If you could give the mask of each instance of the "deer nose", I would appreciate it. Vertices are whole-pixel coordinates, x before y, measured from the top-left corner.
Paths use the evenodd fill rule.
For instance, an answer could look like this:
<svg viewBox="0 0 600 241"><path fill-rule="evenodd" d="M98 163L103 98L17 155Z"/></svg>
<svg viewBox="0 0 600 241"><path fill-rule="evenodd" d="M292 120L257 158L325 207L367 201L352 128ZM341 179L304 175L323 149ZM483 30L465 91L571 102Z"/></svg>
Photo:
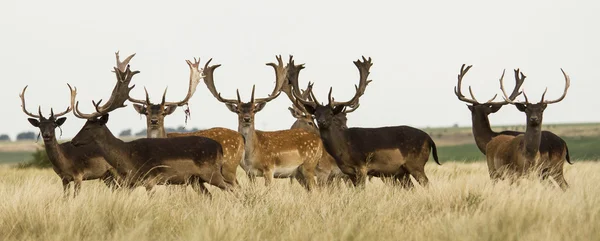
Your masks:
<svg viewBox="0 0 600 241"><path fill-rule="evenodd" d="M243 117L243 120L246 122L250 122L251 120L251 118L249 117Z"/></svg>
<svg viewBox="0 0 600 241"><path fill-rule="evenodd" d="M150 120L151 124L158 124L158 120L156 119L152 119Z"/></svg>

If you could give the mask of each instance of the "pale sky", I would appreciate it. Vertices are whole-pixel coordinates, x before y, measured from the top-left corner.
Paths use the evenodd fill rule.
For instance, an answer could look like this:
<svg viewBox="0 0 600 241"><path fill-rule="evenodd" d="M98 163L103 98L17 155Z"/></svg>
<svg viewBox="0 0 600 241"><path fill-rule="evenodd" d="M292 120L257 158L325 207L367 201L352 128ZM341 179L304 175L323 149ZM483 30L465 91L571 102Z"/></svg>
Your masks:
<svg viewBox="0 0 600 241"><path fill-rule="evenodd" d="M358 71L352 62L363 55L372 57L371 82L361 100L361 107L349 116L349 126L368 127L407 125L422 128L454 125L471 126L470 111L454 96L453 89L460 66L464 63L474 66L464 80L464 93L471 84L477 97L483 101L500 92L498 80L503 69L508 70L504 81L511 89L514 82L512 69L519 68L528 76L524 85L530 99L538 101L545 87L549 88L547 98L559 98L564 88L563 68L571 77L571 87L564 101L549 106L544 113L544 123L600 122L596 93L600 86L600 14L600 4L596 1L481 1L475 0L441 1L172 1L159 3L147 1L26 1L4 0L0 2L0 75L3 85L0 97L5 109L0 133L8 133L13 139L17 133L29 130L38 132L26 121L27 117L20 109L19 93L25 85L29 85L26 98L30 111L35 111L40 104L46 116L51 107L60 112L69 105L68 83L77 87L82 109L91 112L90 100L107 99L114 85L114 52L120 50L122 56L137 53L131 63L132 69L141 71L132 81L136 86L131 95L143 98L143 86L147 87L154 102L158 102L165 87L169 86L168 101L181 100L187 91L189 72L185 60L201 56L203 65L210 58L223 66L215 70L215 84L225 98L235 98L235 88L240 88L243 100L248 101L252 85L256 83L256 97L264 97L273 89L274 73L265 63L275 61L275 55L294 55L296 62L307 64L300 77L301 86L313 80L315 94L325 101L329 87L333 86L335 100L346 100L354 94L354 84L358 83ZM211 96L203 83L190 101L192 118L187 127L207 128L220 126L237 130L237 116ZM289 128L294 120L287 109L291 102L282 94L256 115L256 129L276 130ZM136 132L145 127L145 122L130 105L111 113L108 125L115 135L130 127ZM493 125L525 124L525 115L512 106L506 106L490 118ZM73 137L85 122L68 113L63 129L63 138ZM166 119L166 126L173 127L185 124L183 110L179 109Z"/></svg>

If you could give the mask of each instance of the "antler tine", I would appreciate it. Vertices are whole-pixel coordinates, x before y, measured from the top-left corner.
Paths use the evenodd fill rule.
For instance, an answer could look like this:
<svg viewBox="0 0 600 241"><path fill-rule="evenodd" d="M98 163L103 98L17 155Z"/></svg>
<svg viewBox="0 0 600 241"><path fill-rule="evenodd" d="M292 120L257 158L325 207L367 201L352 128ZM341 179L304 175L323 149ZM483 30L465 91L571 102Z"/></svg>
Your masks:
<svg viewBox="0 0 600 241"><path fill-rule="evenodd" d="M221 92L220 94L216 89L214 82L213 76L214 72L215 69L221 66L220 64L214 65L209 66L209 65L212 60L212 58L207 61L207 62L202 70L203 70L203 79L205 84L213 96L219 101L223 103L237 104L240 103L236 100L232 99L226 99L221 96Z"/></svg>
<svg viewBox="0 0 600 241"><path fill-rule="evenodd" d="M145 95L146 100L142 100L136 99L130 96L128 98L129 101L135 103L144 105L148 106L151 105L151 104L148 92L146 88L147 87L144 87Z"/></svg>
<svg viewBox="0 0 600 241"><path fill-rule="evenodd" d="M355 85L356 92L353 98L346 102L333 102L333 98L330 98L330 106L336 106L340 105L349 106L354 106L358 104L359 98L363 95L365 90L367 86L372 80L367 80L369 74L370 74L369 70L372 65L372 60L370 57L367 59L362 55L362 61L358 60L357 61L353 61L356 67L358 68L360 77L359 84L358 86Z"/></svg>
<svg viewBox="0 0 600 241"><path fill-rule="evenodd" d="M126 69L123 73L118 67L114 67L117 79L117 82L112 92L110 97L103 106L100 106L101 101L93 104L97 112L90 114L84 114L78 110L78 103L74 109L77 114L79 118L84 118L89 119L98 117L110 112L116 109L121 108L127 106L123 103L129 99L129 92L136 86L129 87L132 77L136 74L141 73L138 71L131 71L128 64Z"/></svg>
<svg viewBox="0 0 600 241"><path fill-rule="evenodd" d="M116 67L122 72L124 72L126 68L129 64L130 60L134 57L136 53L131 54L131 55L126 58L125 59L125 60L121 62L120 59L119 55L119 51L117 51L116 53L115 51L116 61Z"/></svg>
<svg viewBox="0 0 600 241"><path fill-rule="evenodd" d="M22 92L19 96L21 100L21 106L24 113L31 117L36 118L42 118L41 109L41 105L39 108L39 115L32 114L32 113L27 111L26 109L25 100L25 92L28 86L25 86Z"/></svg>
<svg viewBox="0 0 600 241"><path fill-rule="evenodd" d="M266 65L272 66L275 71L276 79L276 84L273 90L269 96L265 98L258 98L256 99L252 98L253 102L258 103L264 102L268 102L278 97L281 92L281 90L285 83L287 76L288 72L288 68L284 65L280 54L276 58L278 62L277 64L273 63L267 63Z"/></svg>
<svg viewBox="0 0 600 241"><path fill-rule="evenodd" d="M347 107L350 108L349 111L346 107L343 112L346 113L350 113L355 111L360 105L359 103L357 104L356 105L352 107Z"/></svg>
<svg viewBox="0 0 600 241"><path fill-rule="evenodd" d="M174 105L178 106L182 106L188 103L189 99L192 97L196 90L197 86L200 82L200 79L205 76L199 71L200 58L196 59L195 57L193 63L189 60L185 60L188 65L190 69L190 78L189 83L188 92L186 96L183 100L176 102L165 102L164 106Z"/></svg>
<svg viewBox="0 0 600 241"><path fill-rule="evenodd" d="M565 79L565 88L563 92L562 96L555 100L549 101L543 101L543 97L541 101L547 104L551 104L559 102L563 100L566 96L568 89L570 86L570 77L566 74L562 68L561 67L561 72L562 72Z"/></svg>
<svg viewBox="0 0 600 241"><path fill-rule="evenodd" d="M289 61L287 65L287 81L285 81L281 89L288 97L293 104L293 108L300 112L306 112L304 106L295 101L296 96L300 96L307 101L310 96L308 91L301 93L298 82L299 74L302 69L304 69L304 64L295 65L292 54L289 57ZM309 88L313 88L309 81ZM296 93L296 95L292 94L292 91Z"/></svg>
<svg viewBox="0 0 600 241"><path fill-rule="evenodd" d="M306 91L312 99L312 101L309 100L304 98L294 91L291 93L293 94L295 98L295 102L297 102L293 104L299 106L308 105L314 108L321 105L319 103L314 95L312 87L309 82L309 87Z"/></svg>
<svg viewBox="0 0 600 241"><path fill-rule="evenodd" d="M516 103L520 103L524 104L529 103L527 97L524 92L523 90L522 94L523 93L525 98L525 102L516 102L513 100L517 97L515 96L513 99L511 94L511 96L507 95L507 94L503 85L503 84L504 70L503 73L499 81L500 83L500 87L502 91L503 95L503 97L506 103L510 103L514 104ZM516 86L515 89L518 93L518 89ZM514 90L513 93L515 92ZM520 91L519 93L521 93Z"/></svg>

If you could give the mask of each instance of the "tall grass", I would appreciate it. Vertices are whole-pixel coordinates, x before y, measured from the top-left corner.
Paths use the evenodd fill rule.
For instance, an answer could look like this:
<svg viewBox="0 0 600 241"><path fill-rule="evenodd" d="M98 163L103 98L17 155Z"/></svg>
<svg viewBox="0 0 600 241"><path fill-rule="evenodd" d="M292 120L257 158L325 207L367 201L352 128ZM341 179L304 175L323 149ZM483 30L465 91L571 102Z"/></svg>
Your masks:
<svg viewBox="0 0 600 241"><path fill-rule="evenodd" d="M364 190L341 186L307 193L297 182L291 185L287 179L275 181L271 187L264 187L262 177L253 185L239 172L242 189L236 193L226 193L211 187L212 199L197 194L191 188L159 187L153 195L148 195L143 188L127 191L112 192L99 181L85 181L80 197L64 199L59 179L51 170L0 168L0 240L592 240L600 237L600 174L600 163L584 162L565 167L566 179L572 187L565 192L549 184L526 179L512 186L504 182L493 184L489 180L485 164L481 163L446 163L442 166L428 164L426 171L431 181L429 187L404 190L396 186L385 185L378 178L368 183Z"/></svg>

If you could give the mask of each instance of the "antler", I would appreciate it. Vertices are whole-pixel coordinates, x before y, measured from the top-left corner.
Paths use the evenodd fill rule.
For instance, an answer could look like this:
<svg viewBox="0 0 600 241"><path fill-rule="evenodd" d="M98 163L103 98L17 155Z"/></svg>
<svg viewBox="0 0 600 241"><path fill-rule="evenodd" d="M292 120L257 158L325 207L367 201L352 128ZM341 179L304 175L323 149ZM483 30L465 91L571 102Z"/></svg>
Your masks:
<svg viewBox="0 0 600 241"><path fill-rule="evenodd" d="M542 95L541 99L539 103L551 104L556 103L561 101L565 98L567 91L570 86L570 80L569 76L565 73L563 69L561 67L561 73L562 71L564 78L565 76L565 88L563 93L562 96L555 100L550 101L546 101L544 100L546 92L547 92L547 87L545 90ZM525 98L525 102L514 102L514 99L510 99L507 95L505 90L504 89L503 82L501 78L500 82L500 86L504 96L504 98L507 102L515 104L516 103L527 104L531 104L528 100L527 96L523 90L522 92ZM523 82L526 77L519 69L515 69L515 78L519 87ZM521 77L519 79L519 72ZM514 90L513 93L514 95Z"/></svg>
<svg viewBox="0 0 600 241"><path fill-rule="evenodd" d="M22 109L24 113L31 117L38 118L44 118L41 112L41 106L39 106L38 111L38 115L35 115L30 112L29 113L26 109L25 102L25 92L28 86L25 86L22 92L19 96L21 99L22 105ZM61 113L54 114L52 107L51 109L50 119L54 118L62 116L68 113L72 110L70 106L68 106L66 110L63 112L59 112ZM71 86L68 84L67 84L69 88L72 92Z"/></svg>
<svg viewBox="0 0 600 241"><path fill-rule="evenodd" d="M79 118L86 119L90 119L98 117L110 112L121 107L125 107L124 103L129 99L129 92L136 86L129 87L132 77L136 74L140 73L140 71L131 71L128 64L124 72L118 67L120 66L114 67L114 71L116 74L117 82L108 101L102 106L100 106L102 100L97 101L99 102L92 101L96 111L90 114L85 114L81 112L78 108L78 100L75 104L75 98L73 95L71 102L71 107L74 111L74 115ZM134 55L130 55L122 64L128 62ZM118 51L116 54L118 59ZM119 61L117 61L117 65L119 65Z"/></svg>
<svg viewBox="0 0 600 241"><path fill-rule="evenodd" d="M286 65L285 67L284 65L280 54L276 58L278 62L277 64L273 63L268 63L265 65L272 66L275 72L276 78L276 84L272 92L268 97L255 99L254 96L254 86L253 86L251 98L251 102L254 103L265 103L270 101L278 97L281 92L282 87L285 85L286 78L288 73L288 69Z"/></svg>
<svg viewBox="0 0 600 241"><path fill-rule="evenodd" d="M164 102L165 95L163 95L163 105L167 106L171 105L182 106L186 104L193 95L195 93L197 86L200 82L200 80L203 76L199 69L200 59L200 58L196 59L195 57L193 63L189 60L185 60L188 65L190 69L190 76L188 92L186 96L182 101L174 102ZM166 95L166 90L165 93Z"/></svg>
<svg viewBox="0 0 600 241"><path fill-rule="evenodd" d="M472 86L469 86L469 92L471 99L468 98L463 95L461 90L462 88L462 82L463 78L472 66L470 65L465 68L465 64L461 65L461 70L458 76L458 83L454 90L455 94L459 100L476 105L482 104L486 105L490 104L497 105L505 105L510 103L506 101L496 102L492 102L497 96L497 94L487 101L483 103L479 102L475 97L472 90ZM515 77L516 83L512 93L511 92L510 99L513 100L522 93L519 90L524 81L525 76L521 74L521 78L518 77L518 73L515 73ZM502 80L506 71L504 69L500 79Z"/></svg>
<svg viewBox="0 0 600 241"><path fill-rule="evenodd" d="M350 112L359 107L359 98L363 95L365 90L367 86L372 80L367 80L369 73L369 68L373 65L370 56L367 60L363 55L361 62L360 59L354 62L355 66L359 69L360 77L359 84L357 87L355 84L356 93L353 98L348 101L344 102L335 102L332 96L332 89L331 87L328 96L329 101L329 105L333 107L336 106L343 105L351 108Z"/></svg>
<svg viewBox="0 0 600 241"><path fill-rule="evenodd" d="M293 105L293 106L289 108L297 112L301 112L306 113L304 106L296 101L296 96L299 96L306 100L310 100L310 91L312 88L312 84L309 82L306 90L301 93L299 88L298 79L300 71L304 68L304 64L295 65L292 54L289 57L289 61L287 65L288 74L287 77L287 81L285 81L281 89L289 98ZM295 92L295 94L291 92Z"/></svg>
<svg viewBox="0 0 600 241"><path fill-rule="evenodd" d="M41 106L39 106L38 111L39 115L35 115L30 112L29 113L26 109L25 101L24 96L25 98L25 92L28 87L29 86L25 86L22 92L19 96L21 100L21 106L24 113L31 117L36 118L43 118L43 116L41 112Z"/></svg>
<svg viewBox="0 0 600 241"><path fill-rule="evenodd" d="M128 66L130 61L135 55L135 53L131 55L126 58L125 59L125 60L121 62L120 59L119 55L119 51L117 51L116 53L115 51L116 61L116 65L118 69L122 72L125 72L126 67Z"/></svg>
<svg viewBox="0 0 600 241"><path fill-rule="evenodd" d="M215 69L221 66L221 64L218 64L209 66L209 65L212 60L212 58L208 60L203 69L204 82L211 93L217 100L223 103L226 103L237 104L241 102L238 89L237 94L238 99L237 100L231 99L225 99L221 97L221 95L216 89L214 82L214 77L213 79L214 71Z"/></svg>

